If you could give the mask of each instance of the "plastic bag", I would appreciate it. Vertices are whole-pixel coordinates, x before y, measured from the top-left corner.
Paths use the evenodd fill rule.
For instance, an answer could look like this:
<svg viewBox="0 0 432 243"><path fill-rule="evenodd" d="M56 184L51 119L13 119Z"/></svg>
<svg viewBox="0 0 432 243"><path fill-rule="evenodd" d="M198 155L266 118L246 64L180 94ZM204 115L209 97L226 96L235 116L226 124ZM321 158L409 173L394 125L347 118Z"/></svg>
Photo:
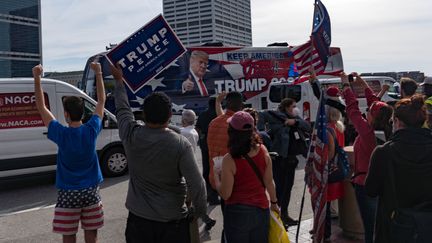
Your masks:
<svg viewBox="0 0 432 243"><path fill-rule="evenodd" d="M270 214L269 231L268 239L268 243L289 243L288 233L286 232L285 228L281 219L277 213L271 210Z"/></svg>

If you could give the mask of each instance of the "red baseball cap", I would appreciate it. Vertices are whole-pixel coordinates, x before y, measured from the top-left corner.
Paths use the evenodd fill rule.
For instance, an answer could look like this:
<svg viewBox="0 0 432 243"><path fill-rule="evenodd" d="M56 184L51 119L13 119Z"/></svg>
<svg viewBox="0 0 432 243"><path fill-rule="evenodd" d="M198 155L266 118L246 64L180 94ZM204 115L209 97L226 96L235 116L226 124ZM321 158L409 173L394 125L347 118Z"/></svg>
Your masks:
<svg viewBox="0 0 432 243"><path fill-rule="evenodd" d="M332 97L338 97L340 93L340 92L339 88L332 86L330 87L326 90L326 92L327 96Z"/></svg>
<svg viewBox="0 0 432 243"><path fill-rule="evenodd" d="M388 105L384 102L380 101L376 101L374 102L373 102L369 108L370 114L371 112L372 117L377 117L382 107L384 107Z"/></svg>
<svg viewBox="0 0 432 243"><path fill-rule="evenodd" d="M252 130L254 126L254 120L252 116L248 113L243 111L237 111L232 117L228 118L227 122L229 123L231 127L235 129L235 130L244 131Z"/></svg>

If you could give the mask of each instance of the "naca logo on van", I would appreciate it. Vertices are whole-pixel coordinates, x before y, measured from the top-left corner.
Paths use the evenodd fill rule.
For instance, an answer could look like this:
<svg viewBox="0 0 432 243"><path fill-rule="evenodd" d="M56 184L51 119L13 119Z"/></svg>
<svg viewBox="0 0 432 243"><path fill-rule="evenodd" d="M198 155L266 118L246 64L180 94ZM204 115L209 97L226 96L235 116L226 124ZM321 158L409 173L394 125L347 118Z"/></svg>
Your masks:
<svg viewBox="0 0 432 243"><path fill-rule="evenodd" d="M11 96L6 96L0 97L0 106L11 105L31 104L34 104L36 101L36 97L33 95L23 95L25 96L17 95L9 95Z"/></svg>
<svg viewBox="0 0 432 243"><path fill-rule="evenodd" d="M24 93L8 93L0 94L0 129L22 128L31 127L37 127L44 126L42 119L36 107L36 98L33 92L28 92ZM45 102L49 110L49 103L47 94L45 92L44 96Z"/></svg>

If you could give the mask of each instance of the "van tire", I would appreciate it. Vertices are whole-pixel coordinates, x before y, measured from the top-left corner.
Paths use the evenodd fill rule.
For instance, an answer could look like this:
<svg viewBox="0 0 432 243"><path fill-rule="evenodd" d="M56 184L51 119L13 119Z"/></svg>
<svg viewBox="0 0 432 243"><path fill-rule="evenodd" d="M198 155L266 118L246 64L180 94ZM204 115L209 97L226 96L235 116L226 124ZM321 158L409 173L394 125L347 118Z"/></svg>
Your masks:
<svg viewBox="0 0 432 243"><path fill-rule="evenodd" d="M100 164L102 172L106 177L114 177L124 175L127 171L128 170L127 161L126 155L124 150L123 147L117 146L109 148L103 153L103 154L101 158Z"/></svg>

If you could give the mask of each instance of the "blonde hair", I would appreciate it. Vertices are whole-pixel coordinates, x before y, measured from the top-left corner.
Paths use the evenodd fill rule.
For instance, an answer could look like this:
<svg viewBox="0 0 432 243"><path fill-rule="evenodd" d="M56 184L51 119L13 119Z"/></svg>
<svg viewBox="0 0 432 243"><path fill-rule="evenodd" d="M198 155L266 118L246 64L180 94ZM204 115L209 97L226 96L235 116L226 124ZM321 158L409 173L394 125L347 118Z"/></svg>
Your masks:
<svg viewBox="0 0 432 243"><path fill-rule="evenodd" d="M342 116L341 112L337 109L333 107L327 105L325 109L326 115L329 124L330 123L334 123L338 131L343 133L345 129L345 127L342 120Z"/></svg>

